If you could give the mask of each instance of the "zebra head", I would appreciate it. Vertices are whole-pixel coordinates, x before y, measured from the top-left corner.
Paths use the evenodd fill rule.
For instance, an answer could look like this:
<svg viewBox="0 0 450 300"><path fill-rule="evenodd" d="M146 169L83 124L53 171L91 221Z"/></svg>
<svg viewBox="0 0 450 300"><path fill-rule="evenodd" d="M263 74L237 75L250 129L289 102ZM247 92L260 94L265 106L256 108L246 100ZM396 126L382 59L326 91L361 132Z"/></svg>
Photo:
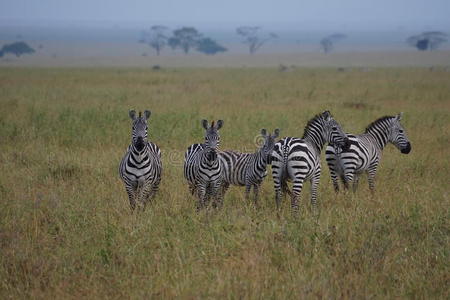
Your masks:
<svg viewBox="0 0 450 300"><path fill-rule="evenodd" d="M145 109L143 117L141 111L137 117L135 110L130 110L129 115L132 120L133 120L132 125L132 144L135 149L140 152L144 149L147 142L147 134L148 128L147 121L152 113Z"/></svg>
<svg viewBox="0 0 450 300"><path fill-rule="evenodd" d="M212 120L211 125L208 125L208 121L206 120L202 120L202 125L206 132L205 135L205 142L204 144L206 153L209 161L215 161L217 158L217 150L219 146L220 142L220 136L218 131L223 125L223 120L218 120L216 126Z"/></svg>
<svg viewBox="0 0 450 300"><path fill-rule="evenodd" d="M264 138L264 143L261 149L263 156L268 164L271 164L272 157L272 153L274 148L275 143L275 139L279 136L279 129L275 129L273 135L269 133L268 135L266 129L261 129L261 134Z"/></svg>
<svg viewBox="0 0 450 300"><path fill-rule="evenodd" d="M400 121L402 117L403 113L399 113L398 115L392 118L390 132L389 137L388 137L390 142L394 144L401 152L401 153L406 154L410 153L411 149L411 145L406 133L406 132L400 122Z"/></svg>
<svg viewBox="0 0 450 300"><path fill-rule="evenodd" d="M335 120L329 111L325 111L320 115L324 130L323 131L323 137L327 143L333 144L345 150L349 149L350 142L346 134L342 129L340 124Z"/></svg>

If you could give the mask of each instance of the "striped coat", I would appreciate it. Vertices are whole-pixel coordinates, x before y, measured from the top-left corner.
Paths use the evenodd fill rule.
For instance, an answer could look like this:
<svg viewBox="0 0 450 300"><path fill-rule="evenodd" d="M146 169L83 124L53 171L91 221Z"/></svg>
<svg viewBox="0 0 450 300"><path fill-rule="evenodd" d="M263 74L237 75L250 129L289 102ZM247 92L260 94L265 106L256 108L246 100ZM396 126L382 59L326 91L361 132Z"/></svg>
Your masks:
<svg viewBox="0 0 450 300"><path fill-rule="evenodd" d="M349 182L353 182L353 189L356 190L358 183L358 178L360 174L366 172L368 176L369 187L372 192L374 187L375 176L379 165L384 147L389 143L394 144L402 153L407 154L411 151L411 145L404 129L400 123L402 116L402 112L396 116L386 116L378 119L369 125L366 129L365 133L358 135L348 135L350 142L350 148L345 150L333 144L328 145L326 149L326 158L335 191L339 192L339 186L338 179L339 177L347 190Z"/></svg>
<svg viewBox="0 0 450 300"><path fill-rule="evenodd" d="M272 174L274 182L275 194L275 200L278 208L280 205L280 200L283 190L291 194L291 207L293 211L297 211L299 207L299 198L305 181L309 179L311 182L311 202L314 213L317 211L316 207L317 191L321 173L320 158L320 152L326 142L333 142L344 147L348 144L348 139L346 135L342 130L340 125L336 122L327 110L311 119L306 126L303 138L287 137L276 143L274 149L272 156ZM293 181L292 193L288 190L287 181Z"/></svg>
<svg viewBox="0 0 450 300"><path fill-rule="evenodd" d="M194 144L189 146L185 154L184 167L184 176L187 181L192 194L197 194L198 201L197 208L199 210L205 207L208 203L210 199L214 199L213 206L222 206L222 199L220 191L223 179L221 162L218 157L220 138L218 130L222 127L223 121L219 120L215 126L213 121L209 127L207 120L202 120L202 125L206 132L204 144Z"/></svg>
<svg viewBox="0 0 450 300"><path fill-rule="evenodd" d="M267 133L265 129L261 129L261 134L264 139L264 143L256 153L242 153L235 151L223 151L218 154L223 166L224 180L223 191L224 195L230 185L245 186L245 193L247 200L252 187L254 191L254 198L255 204L257 204L260 186L267 173L267 166L271 161L271 157L275 142L275 140L279 134L279 129L276 129L273 135Z"/></svg>
<svg viewBox="0 0 450 300"><path fill-rule="evenodd" d="M139 117L136 117L136 113L132 110L129 115L133 121L132 136L132 141L119 165L119 174L125 186L129 199L131 209L134 210L137 205L144 207L148 201L152 199L155 194L158 190L161 179L162 173L161 151L157 145L147 140L147 131L148 129L147 120L150 116L150 111L145 111L143 118L139 112Z"/></svg>

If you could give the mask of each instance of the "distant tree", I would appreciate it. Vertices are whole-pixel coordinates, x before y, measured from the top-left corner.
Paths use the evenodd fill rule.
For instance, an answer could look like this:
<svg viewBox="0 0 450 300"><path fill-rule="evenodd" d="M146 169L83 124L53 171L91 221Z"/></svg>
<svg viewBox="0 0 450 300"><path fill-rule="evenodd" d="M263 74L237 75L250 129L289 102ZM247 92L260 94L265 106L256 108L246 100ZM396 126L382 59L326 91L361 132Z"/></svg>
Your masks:
<svg viewBox="0 0 450 300"><path fill-rule="evenodd" d="M195 28L191 27L183 27L173 31L173 35L168 41L169 46L173 49L181 48L185 54L188 54L191 48L196 47L201 37L201 35Z"/></svg>
<svg viewBox="0 0 450 300"><path fill-rule="evenodd" d="M262 46L268 41L272 39L279 38L277 37L279 36L274 33L269 33L268 35L264 35L260 34L260 27L254 26L241 26L236 29L236 33L244 38L243 43L248 45L250 54L253 54Z"/></svg>
<svg viewBox="0 0 450 300"><path fill-rule="evenodd" d="M442 44L446 42L447 42L447 34L444 33L439 31L430 31L428 32L424 32L418 35L415 35L408 38L406 42L410 45L417 48L420 51L424 51L429 50L431 51L436 49Z"/></svg>
<svg viewBox="0 0 450 300"><path fill-rule="evenodd" d="M16 55L18 57L25 54L32 54L36 51L34 49L30 47L27 43L23 42L15 42L13 43L4 45L0 51L0 57L1 57L6 54L9 53Z"/></svg>
<svg viewBox="0 0 450 300"><path fill-rule="evenodd" d="M323 38L320 42L320 44L324 53L330 53L333 48L333 42L328 38Z"/></svg>
<svg viewBox="0 0 450 300"><path fill-rule="evenodd" d="M198 41L196 49L198 51L204 53L208 55L213 55L219 52L224 52L228 49L224 47L219 44L215 41L210 38L203 38Z"/></svg>
<svg viewBox="0 0 450 300"><path fill-rule="evenodd" d="M346 35L339 33L334 33L324 38L320 41L320 45L324 53L328 53L332 51L334 47L334 43L347 37Z"/></svg>
<svg viewBox="0 0 450 300"><path fill-rule="evenodd" d="M175 50L180 47L180 43L179 39L178 39L174 37L170 37L168 40L168 44L171 49L174 50Z"/></svg>
<svg viewBox="0 0 450 300"><path fill-rule="evenodd" d="M168 39L168 38L165 34L168 28L164 26L160 25L156 25L151 27L149 31L144 31L142 32L142 36L139 42L148 44L151 47L155 49L157 55L159 56L161 51L167 43Z"/></svg>

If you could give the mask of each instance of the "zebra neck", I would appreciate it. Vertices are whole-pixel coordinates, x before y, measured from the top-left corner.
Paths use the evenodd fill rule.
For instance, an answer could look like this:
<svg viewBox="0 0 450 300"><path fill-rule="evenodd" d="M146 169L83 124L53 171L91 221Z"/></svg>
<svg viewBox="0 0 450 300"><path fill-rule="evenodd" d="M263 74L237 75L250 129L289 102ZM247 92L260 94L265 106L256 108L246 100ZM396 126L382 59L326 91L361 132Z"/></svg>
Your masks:
<svg viewBox="0 0 450 300"><path fill-rule="evenodd" d="M267 164L266 155L265 156L264 152L262 148L260 150L255 153L256 160L259 165L261 166L265 166Z"/></svg>
<svg viewBox="0 0 450 300"><path fill-rule="evenodd" d="M382 150L386 145L389 140L388 139L387 131L386 133L382 128L377 128L379 129L373 129L368 131L367 134L371 136L374 140L377 147Z"/></svg>
<svg viewBox="0 0 450 300"><path fill-rule="evenodd" d="M311 130L306 132L303 138L306 142L310 144L316 152L319 155L325 143L321 133L320 132L312 131Z"/></svg>
<svg viewBox="0 0 450 300"><path fill-rule="evenodd" d="M147 158L148 156L148 144L146 144L144 148L140 151L137 150L133 144L132 143L131 149L131 153L133 157L136 161L141 161Z"/></svg>
<svg viewBox="0 0 450 300"><path fill-rule="evenodd" d="M213 165L219 162L217 156L216 159L214 160L210 160L208 156L208 153L212 151L216 151L216 153L218 156L217 151L217 150L209 148L204 148L201 154L200 160L204 163L209 165Z"/></svg>

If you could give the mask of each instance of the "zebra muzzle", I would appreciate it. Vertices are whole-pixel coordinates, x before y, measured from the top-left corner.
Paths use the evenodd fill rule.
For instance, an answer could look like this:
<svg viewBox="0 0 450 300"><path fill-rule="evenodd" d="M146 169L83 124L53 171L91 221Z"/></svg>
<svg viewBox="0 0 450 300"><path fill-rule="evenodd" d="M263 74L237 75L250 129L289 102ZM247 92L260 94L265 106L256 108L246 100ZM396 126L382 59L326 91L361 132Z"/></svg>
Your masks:
<svg viewBox="0 0 450 300"><path fill-rule="evenodd" d="M217 153L214 151L212 151L208 153L207 156L208 160L211 161L215 161L217 158Z"/></svg>
<svg viewBox="0 0 450 300"><path fill-rule="evenodd" d="M401 153L405 154L409 154L411 150L411 144L408 142L406 145L406 147L401 149Z"/></svg>
<svg viewBox="0 0 450 300"><path fill-rule="evenodd" d="M142 151L143 147L144 149L145 144L144 139L142 137L138 137L135 143L135 146L138 151Z"/></svg>

